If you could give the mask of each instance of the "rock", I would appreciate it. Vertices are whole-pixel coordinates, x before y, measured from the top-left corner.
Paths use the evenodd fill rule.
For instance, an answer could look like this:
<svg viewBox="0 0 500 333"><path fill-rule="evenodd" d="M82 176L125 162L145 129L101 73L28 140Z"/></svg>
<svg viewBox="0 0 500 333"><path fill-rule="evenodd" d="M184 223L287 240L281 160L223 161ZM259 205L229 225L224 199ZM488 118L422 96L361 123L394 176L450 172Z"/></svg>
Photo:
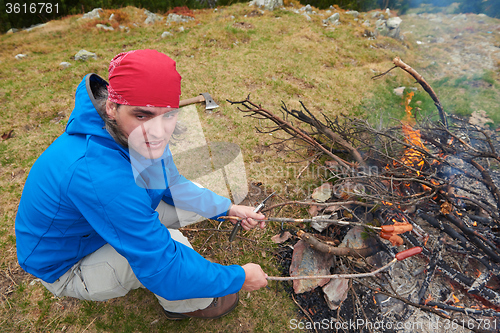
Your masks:
<svg viewBox="0 0 500 333"><path fill-rule="evenodd" d="M396 88L393 91L393 93L397 95L398 96L403 96L405 88L404 86Z"/></svg>
<svg viewBox="0 0 500 333"><path fill-rule="evenodd" d="M365 231L364 227L359 226L355 226L348 231L339 247L358 248L363 248L367 247L376 246L376 240L372 237L364 237L363 235Z"/></svg>
<svg viewBox="0 0 500 333"><path fill-rule="evenodd" d="M85 61L89 59L90 58L97 59L97 55L94 53L81 49L74 57L74 58L77 62L78 60L82 61Z"/></svg>
<svg viewBox="0 0 500 333"><path fill-rule="evenodd" d="M164 38L169 37L174 35L170 32L166 31L162 33L161 38Z"/></svg>
<svg viewBox="0 0 500 333"><path fill-rule="evenodd" d="M109 31L113 31L114 29L113 27L102 24L96 24L96 28L99 30Z"/></svg>
<svg viewBox="0 0 500 333"><path fill-rule="evenodd" d="M457 15L452 18L452 20L467 20L467 16L464 14L459 14L461 15Z"/></svg>
<svg viewBox="0 0 500 333"><path fill-rule="evenodd" d="M175 22L176 23L181 23L188 22L194 20L194 18L189 16L180 15L172 13L170 13L167 17L167 23Z"/></svg>
<svg viewBox="0 0 500 333"><path fill-rule="evenodd" d="M335 13L328 18L324 20L323 21L324 24L336 24L338 23L340 18L340 14L339 13Z"/></svg>
<svg viewBox="0 0 500 333"><path fill-rule="evenodd" d="M314 189L312 194L311 196L315 201L320 202L324 202L331 198L333 190L333 185L330 183L325 183L320 186Z"/></svg>
<svg viewBox="0 0 500 333"><path fill-rule="evenodd" d="M345 14L351 15L356 18L359 16L359 12L357 11L347 11Z"/></svg>
<svg viewBox="0 0 500 333"><path fill-rule="evenodd" d="M115 13L112 13L109 18L108 20L110 21L113 20L115 15L113 14Z"/></svg>
<svg viewBox="0 0 500 333"><path fill-rule="evenodd" d="M184 32L185 30L186 29L182 26L180 27L179 27L178 31L180 32Z"/></svg>
<svg viewBox="0 0 500 333"><path fill-rule="evenodd" d="M119 29L122 31L125 31L126 33L130 32L130 28L126 26L122 25L119 25Z"/></svg>
<svg viewBox="0 0 500 333"><path fill-rule="evenodd" d="M301 14L308 20L306 21L311 21L312 20L310 16L306 13Z"/></svg>
<svg viewBox="0 0 500 333"><path fill-rule="evenodd" d="M331 279L329 283L322 287L328 307L332 310L336 310L347 297L349 286L349 279L337 278L335 279Z"/></svg>
<svg viewBox="0 0 500 333"><path fill-rule="evenodd" d="M27 58L27 55L25 54L17 54L15 57L16 60L21 60Z"/></svg>
<svg viewBox="0 0 500 333"><path fill-rule="evenodd" d="M147 17L144 22L144 24L152 24L163 20L163 16L153 13L147 10L144 10L144 12L147 16Z"/></svg>
<svg viewBox="0 0 500 333"><path fill-rule="evenodd" d="M278 234L272 237L271 238L272 241L277 244L280 244L286 241L292 237L291 233L288 231L286 231L281 234Z"/></svg>
<svg viewBox="0 0 500 333"><path fill-rule="evenodd" d="M402 21L402 19L398 17L392 17L387 20L386 23L387 26L390 30L399 28L400 25Z"/></svg>
<svg viewBox="0 0 500 333"><path fill-rule="evenodd" d="M83 15L80 19L93 19L100 18L100 12L104 11L101 9L103 8L96 8L91 11Z"/></svg>
<svg viewBox="0 0 500 333"><path fill-rule="evenodd" d="M379 11L376 11L372 13L371 16L373 18L384 18L383 13Z"/></svg>
<svg viewBox="0 0 500 333"><path fill-rule="evenodd" d="M311 222L311 227L316 230L316 231L321 232L333 223L331 222L320 222L315 221ZM313 219L313 220L322 219L329 219L330 217L330 215L322 215L318 216L314 216Z"/></svg>
<svg viewBox="0 0 500 333"><path fill-rule="evenodd" d="M24 29L24 31L28 31L28 32L33 30L39 28L43 27L47 25L47 23L43 23L45 24L39 24L33 25L30 27L26 29Z"/></svg>
<svg viewBox="0 0 500 333"><path fill-rule="evenodd" d="M368 20L366 20L361 24L365 27L370 27L371 25L370 21Z"/></svg>
<svg viewBox="0 0 500 333"><path fill-rule="evenodd" d="M313 12L312 8L309 4L307 5L306 6L301 8L301 9L299 10L304 11L309 14Z"/></svg>
<svg viewBox="0 0 500 333"><path fill-rule="evenodd" d="M250 0L250 5L254 5L258 7L263 8L270 11L273 11L274 9L282 7L284 5L283 0L252 0L251 2Z"/></svg>
<svg viewBox="0 0 500 333"><path fill-rule="evenodd" d="M400 37L399 35L400 33L400 25L402 21L401 18L397 17L392 17L387 20L381 19L377 20L376 23L376 32L379 34L397 39L401 38Z"/></svg>
<svg viewBox="0 0 500 333"><path fill-rule="evenodd" d="M71 66L71 63L67 62L62 62L58 65L61 67L64 69L65 69Z"/></svg>
<svg viewBox="0 0 500 333"><path fill-rule="evenodd" d="M313 250L301 240L295 244L290 269L290 276L296 276L325 275L329 275L332 264L333 256ZM302 280L294 280L293 285L294 291L298 294L312 290L319 286L322 286L329 282L329 279L306 279Z"/></svg>
<svg viewBox="0 0 500 333"><path fill-rule="evenodd" d="M13 28L12 28L8 30L6 34L10 34L15 33L19 31L19 29Z"/></svg>

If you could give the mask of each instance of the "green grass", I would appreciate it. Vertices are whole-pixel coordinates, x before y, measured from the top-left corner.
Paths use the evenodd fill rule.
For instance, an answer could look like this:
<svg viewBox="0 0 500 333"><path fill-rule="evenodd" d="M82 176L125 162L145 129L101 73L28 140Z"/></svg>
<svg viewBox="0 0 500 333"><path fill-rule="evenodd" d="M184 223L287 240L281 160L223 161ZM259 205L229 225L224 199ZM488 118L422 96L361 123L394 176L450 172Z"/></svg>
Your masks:
<svg viewBox="0 0 500 333"><path fill-rule="evenodd" d="M446 45L430 45L428 49L418 48L414 42L430 35L450 34L450 43L458 43L453 36L462 32L461 43L474 43L473 29L484 36L479 24L469 21L469 26L442 26L435 32L426 20L404 16L403 31L413 30L401 41L380 37L374 40L363 37L362 16L359 21L341 15L341 26L324 27L320 21L330 15L322 11L310 21L288 9L281 9L258 16L249 15L255 9L245 4L237 4L224 9L195 11L196 21L166 26L163 21L147 27L141 23L146 19L142 10L130 7L119 10L128 17L121 23L131 28L129 33L118 30L110 32L96 31L95 24L99 21L79 21L77 15L53 22L41 29L0 36L0 135L13 129L14 137L0 142L0 215L2 219L0 234L0 288L1 295L0 324L3 332L134 332L289 332L289 320L303 316L280 284L270 282L270 288L241 294L241 303L235 311L221 320L172 322L165 319L154 296L146 290L136 290L121 298L100 303L52 297L40 283L30 283L35 279L21 270L16 261L14 222L17 207L27 175L36 158L62 133L73 108L75 88L87 73L96 73L106 78L109 62L117 53L142 48L153 48L170 55L177 63L177 68L182 76L182 98L189 98L207 90L221 107L212 112L205 112L200 104L197 108L207 141L233 142L241 146L248 182L262 182L262 188L279 192L279 200L304 199L316 187L326 180L326 176L318 175L312 167L296 177L307 164L296 154L275 148L277 134L256 134L255 127L261 123L245 116L225 100L242 101L249 93L252 100L278 114L283 101L289 108L300 109L300 100L315 114L322 112L331 117L344 114L361 117L377 123L404 117L403 99L393 94L393 89L402 86L417 88L411 105L419 117L438 117L431 98L404 71L394 70L381 79L372 81L371 77L392 68L392 58L399 56L423 75L434 88L447 112L468 115L477 110L484 110L497 125L500 120L498 101L500 82L498 68L454 74ZM227 232L190 232L188 237L199 252L223 264L259 263L269 275L280 275L270 238L279 231L279 226L273 224L267 229L242 233L257 242L239 240L233 243L227 242ZM99 58L80 63L71 59L81 48L96 53ZM286 208L280 213L296 217L307 216L307 210ZM199 227L214 228L219 224L206 220ZM28 54L28 58L20 61L13 59L18 52ZM72 65L67 70L59 67L61 61L69 61ZM166 30L175 35L163 39L159 36ZM499 25L499 20L487 19L493 24ZM498 34L491 37L500 45ZM52 121L63 114L61 122Z"/></svg>

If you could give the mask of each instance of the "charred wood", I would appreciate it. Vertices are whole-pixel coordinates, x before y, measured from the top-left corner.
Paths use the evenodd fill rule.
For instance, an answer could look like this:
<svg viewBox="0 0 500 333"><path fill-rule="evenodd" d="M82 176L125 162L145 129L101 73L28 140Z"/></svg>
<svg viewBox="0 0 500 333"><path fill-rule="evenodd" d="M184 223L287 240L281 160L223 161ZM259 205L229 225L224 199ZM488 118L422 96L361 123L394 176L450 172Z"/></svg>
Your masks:
<svg viewBox="0 0 500 333"><path fill-rule="evenodd" d="M472 242L477 248L482 250L486 254L494 261L497 263L500 263L500 257L497 250L495 245L485 239L474 230L466 226L464 222L453 214L446 214L445 217L462 231L466 235L470 242Z"/></svg>

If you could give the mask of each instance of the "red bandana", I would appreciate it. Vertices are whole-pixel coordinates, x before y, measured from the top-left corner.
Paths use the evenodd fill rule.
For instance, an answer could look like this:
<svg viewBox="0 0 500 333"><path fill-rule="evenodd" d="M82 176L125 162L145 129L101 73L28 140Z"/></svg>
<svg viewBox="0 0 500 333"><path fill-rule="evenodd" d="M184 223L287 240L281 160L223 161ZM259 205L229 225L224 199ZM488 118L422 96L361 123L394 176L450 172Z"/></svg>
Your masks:
<svg viewBox="0 0 500 333"><path fill-rule="evenodd" d="M176 63L166 55L155 50L137 50L119 54L110 62L109 71L108 100L120 104L136 106L145 106L179 108L179 104L181 76L176 70Z"/></svg>

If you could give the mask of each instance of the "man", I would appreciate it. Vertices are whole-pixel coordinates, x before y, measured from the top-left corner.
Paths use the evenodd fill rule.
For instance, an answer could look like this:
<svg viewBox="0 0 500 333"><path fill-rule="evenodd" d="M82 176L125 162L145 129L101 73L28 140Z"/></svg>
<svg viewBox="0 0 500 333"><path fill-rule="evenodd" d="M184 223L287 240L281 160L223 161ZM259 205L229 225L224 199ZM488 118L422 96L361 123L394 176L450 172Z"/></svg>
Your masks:
<svg viewBox="0 0 500 333"><path fill-rule="evenodd" d="M169 319L181 319L189 317L217 318L231 311L238 303L238 293L240 289L251 291L267 285L266 275L258 265L254 264L224 266L207 260L193 250L187 239L175 228L196 221L199 215L209 218L228 215L244 218L242 226L248 230L260 224L253 219L264 219L264 214L254 213L252 207L232 205L230 201L181 177L174 164L168 144L176 129L181 77L176 70L174 61L167 56L154 50L137 50L117 55L109 66L109 84L94 73L87 75L77 88L75 106L64 133L52 143L33 165L25 185L16 218L16 233L18 260L23 269L41 279L48 290L57 296L69 296L81 299L100 301L125 295L129 290L144 287L156 294Z"/></svg>

